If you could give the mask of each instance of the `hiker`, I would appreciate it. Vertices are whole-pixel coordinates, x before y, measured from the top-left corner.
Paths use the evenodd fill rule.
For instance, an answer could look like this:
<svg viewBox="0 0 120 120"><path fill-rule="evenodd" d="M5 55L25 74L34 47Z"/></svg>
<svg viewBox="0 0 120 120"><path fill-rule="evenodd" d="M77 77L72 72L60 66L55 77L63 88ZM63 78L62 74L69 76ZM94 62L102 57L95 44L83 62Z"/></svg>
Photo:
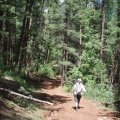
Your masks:
<svg viewBox="0 0 120 120"><path fill-rule="evenodd" d="M75 110L80 109L80 106L79 106L81 98L83 94L86 90L81 79L79 77L76 81L75 85L74 83L73 92L74 99L75 105L75 109L74 107Z"/></svg>

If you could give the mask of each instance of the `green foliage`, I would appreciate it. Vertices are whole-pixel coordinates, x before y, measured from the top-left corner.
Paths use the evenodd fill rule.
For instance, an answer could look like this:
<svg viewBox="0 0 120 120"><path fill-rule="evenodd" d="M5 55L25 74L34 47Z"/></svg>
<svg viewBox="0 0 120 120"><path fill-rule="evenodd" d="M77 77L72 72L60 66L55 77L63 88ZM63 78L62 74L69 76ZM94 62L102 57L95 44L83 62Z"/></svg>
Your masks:
<svg viewBox="0 0 120 120"><path fill-rule="evenodd" d="M81 78L82 76L82 74L79 68L74 66L75 67L70 68L67 74L68 77L67 78L65 83L65 87L64 85L66 91L71 91L72 88L74 83L75 83L75 82L77 78Z"/></svg>
<svg viewBox="0 0 120 120"><path fill-rule="evenodd" d="M88 57L85 59L85 63L81 64L81 65L80 69L83 75L86 82L90 80L96 80L96 82L101 83L101 82L105 82L107 79L107 74L106 70L107 72L105 64L103 64L101 60L97 60L99 59L93 60L95 59L92 55L92 58Z"/></svg>
<svg viewBox="0 0 120 120"><path fill-rule="evenodd" d="M40 74L51 77L54 77L54 72L51 65L50 64L47 64L43 65L39 65L38 70L38 74Z"/></svg>
<svg viewBox="0 0 120 120"><path fill-rule="evenodd" d="M64 90L67 92L71 92L72 90L72 86L73 88L72 84L65 84L64 86Z"/></svg>
<svg viewBox="0 0 120 120"><path fill-rule="evenodd" d="M14 103L18 103L16 104L27 109L27 110L31 109L29 110L35 110L35 105L32 101L25 99L21 99L18 97L12 101L16 102Z"/></svg>
<svg viewBox="0 0 120 120"><path fill-rule="evenodd" d="M96 83L95 79L92 78L95 77L91 74L92 75L88 75L90 74L83 76L83 81L84 79L85 83L89 83L90 82L91 83L92 82L94 86L95 81Z"/></svg>
<svg viewBox="0 0 120 120"><path fill-rule="evenodd" d="M61 65L70 66L73 64L69 61L59 61L60 66Z"/></svg>
<svg viewBox="0 0 120 120"><path fill-rule="evenodd" d="M68 71L68 75L72 81L72 79L77 79L77 78L82 76L82 74L79 68L74 66L75 67L70 68L70 70Z"/></svg>
<svg viewBox="0 0 120 120"><path fill-rule="evenodd" d="M89 98L94 99L101 102L109 102L114 101L114 97L113 99L114 94L112 88L113 87L107 87L106 84L102 83L101 84L97 84L93 81L89 81L86 85L86 87L87 93L86 91L85 96Z"/></svg>
<svg viewBox="0 0 120 120"><path fill-rule="evenodd" d="M102 61L98 60L99 61L94 61L96 62L94 67L92 71L93 77L93 79L97 81L99 83L106 82L107 80L107 72L106 67L104 63Z"/></svg>

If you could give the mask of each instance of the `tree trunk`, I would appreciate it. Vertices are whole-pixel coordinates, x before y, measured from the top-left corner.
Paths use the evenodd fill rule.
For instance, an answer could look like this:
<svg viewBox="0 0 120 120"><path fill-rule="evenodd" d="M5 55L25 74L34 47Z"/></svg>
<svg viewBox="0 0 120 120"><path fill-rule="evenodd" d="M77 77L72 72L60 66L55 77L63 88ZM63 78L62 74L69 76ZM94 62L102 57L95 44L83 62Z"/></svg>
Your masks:
<svg viewBox="0 0 120 120"><path fill-rule="evenodd" d="M29 34L30 31L32 19L31 16L32 18L32 8L33 4L32 0L26 0L26 8L25 13L28 14L24 16L23 22L23 26L21 32L20 41L17 52L17 58L18 58L16 62L19 67L19 71L21 68L21 67L25 67L26 65L26 58L27 50L26 52L27 48L27 44L29 40L29 38L30 32Z"/></svg>
<svg viewBox="0 0 120 120"><path fill-rule="evenodd" d="M6 68L7 64L7 39L6 35L7 37L6 32L6 21L7 20L3 19L3 24L2 22L3 26L2 24L2 29L4 33L3 37L2 35L3 43L3 57L4 65ZM6 14L6 11L7 10L3 11L3 15L5 18Z"/></svg>
<svg viewBox="0 0 120 120"><path fill-rule="evenodd" d="M69 13L68 15L69 12L66 7L65 11L65 15L64 22L65 23L64 30L64 38L63 42L64 40L63 46L62 59L63 62L68 60L68 56L66 48L66 44L68 43L68 38L67 34L68 26L68 17ZM62 66L61 77L61 85L64 85L66 77L67 72L66 74L67 70L67 69L66 65L63 64Z"/></svg>
<svg viewBox="0 0 120 120"><path fill-rule="evenodd" d="M81 26L80 24L80 29L79 42L79 54L78 67L80 68L81 63L81 59L82 47L81 49L82 45L82 31Z"/></svg>
<svg viewBox="0 0 120 120"><path fill-rule="evenodd" d="M3 21L4 20L0 19L0 56L1 54L0 58L0 62L2 58L3 60L3 40L4 42L3 37L3 32L2 34L3 30ZM0 10L0 16L3 16L3 10Z"/></svg>
<svg viewBox="0 0 120 120"><path fill-rule="evenodd" d="M112 76L112 84L115 85L113 84L118 84L120 81L120 33L118 30L117 34L117 38L116 45L117 46L115 50L115 56L114 54L115 58L114 56L114 62ZM117 19L118 23L117 25L120 29L120 1L118 0L118 4L117 17L118 21Z"/></svg>
<svg viewBox="0 0 120 120"><path fill-rule="evenodd" d="M104 46L104 35L105 27L105 23L106 19L105 21L106 11L106 0L103 0L102 3L102 25L101 38L101 44L100 53L100 57L103 61L104 54L103 56Z"/></svg>

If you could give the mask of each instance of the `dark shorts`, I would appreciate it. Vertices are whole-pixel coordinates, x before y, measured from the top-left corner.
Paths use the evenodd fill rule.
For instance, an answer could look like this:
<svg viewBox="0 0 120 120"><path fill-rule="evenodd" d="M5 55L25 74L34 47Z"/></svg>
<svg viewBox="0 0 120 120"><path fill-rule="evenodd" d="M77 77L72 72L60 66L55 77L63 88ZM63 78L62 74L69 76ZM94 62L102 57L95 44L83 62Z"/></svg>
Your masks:
<svg viewBox="0 0 120 120"><path fill-rule="evenodd" d="M80 100L82 96L82 95L79 94L77 95L76 96L78 100L79 103L80 101Z"/></svg>

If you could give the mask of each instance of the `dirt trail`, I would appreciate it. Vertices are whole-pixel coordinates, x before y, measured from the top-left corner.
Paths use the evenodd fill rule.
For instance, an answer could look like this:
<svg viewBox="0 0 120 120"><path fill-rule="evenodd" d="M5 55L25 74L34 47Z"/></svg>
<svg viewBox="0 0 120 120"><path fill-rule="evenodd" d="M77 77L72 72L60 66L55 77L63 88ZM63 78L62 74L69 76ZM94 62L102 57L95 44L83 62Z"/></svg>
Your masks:
<svg viewBox="0 0 120 120"><path fill-rule="evenodd" d="M73 108L74 104L72 95L73 94L64 92L63 88L59 87L55 87L57 88L53 88L48 90L44 90L44 92L51 95L51 96L61 96L61 98L59 97L59 101L61 102L55 101L54 100L55 105L51 108L51 106L49 106L51 110L51 112L49 112L46 114L45 115L45 120L120 120L120 119L113 115L112 112L108 111L104 109L104 110L100 108L100 104L92 101L93 100L84 99L86 98L82 97L80 107L82 107L78 110L76 112ZM62 100L62 98L63 98L65 99Z"/></svg>

